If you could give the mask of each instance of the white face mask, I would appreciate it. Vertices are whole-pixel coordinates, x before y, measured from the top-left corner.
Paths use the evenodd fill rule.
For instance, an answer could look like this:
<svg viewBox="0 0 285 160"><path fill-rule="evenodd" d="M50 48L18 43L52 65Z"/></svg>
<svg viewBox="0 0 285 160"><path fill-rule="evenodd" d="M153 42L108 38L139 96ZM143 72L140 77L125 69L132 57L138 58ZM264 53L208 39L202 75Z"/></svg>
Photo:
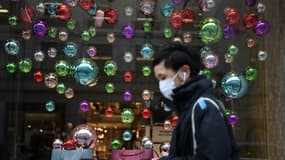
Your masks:
<svg viewBox="0 0 285 160"><path fill-rule="evenodd" d="M160 80L159 83L159 87L160 91L164 97L172 101L173 99L172 97L173 93L173 89L175 89L176 88L174 80L177 76L179 72L178 72L171 78L169 78L164 80Z"/></svg>

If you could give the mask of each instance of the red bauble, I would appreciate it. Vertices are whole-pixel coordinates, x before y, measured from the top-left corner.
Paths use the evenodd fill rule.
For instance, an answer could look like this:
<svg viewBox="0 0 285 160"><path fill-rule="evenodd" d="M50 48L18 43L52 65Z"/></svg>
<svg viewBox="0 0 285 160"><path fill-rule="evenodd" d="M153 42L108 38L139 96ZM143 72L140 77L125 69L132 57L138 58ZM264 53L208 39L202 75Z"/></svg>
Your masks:
<svg viewBox="0 0 285 160"><path fill-rule="evenodd" d="M171 122L172 127L176 126L176 124L179 118L177 115L174 115L173 117L172 115Z"/></svg>
<svg viewBox="0 0 285 160"><path fill-rule="evenodd" d="M141 113L143 118L146 119L147 119L151 118L152 114L151 110L148 108L144 108Z"/></svg>
<svg viewBox="0 0 285 160"><path fill-rule="evenodd" d="M35 12L32 6L26 6L22 8L21 8L19 12L19 15L20 19L25 25L32 24L32 21L35 15Z"/></svg>
<svg viewBox="0 0 285 160"><path fill-rule="evenodd" d="M170 18L170 22L171 24L174 28L178 28L182 27L183 21L182 14L179 12L173 12Z"/></svg>
<svg viewBox="0 0 285 160"><path fill-rule="evenodd" d="M181 15L182 13L182 19L183 23L188 24L188 23L192 23L195 19L195 12L193 10L189 9L185 8L187 9L183 9Z"/></svg>
<svg viewBox="0 0 285 160"><path fill-rule="evenodd" d="M93 7L95 2L93 1L95 0L79 0L79 4L82 9L87 10L91 9Z"/></svg>
<svg viewBox="0 0 285 160"><path fill-rule="evenodd" d="M133 78L132 73L130 72L125 72L124 75L124 80L127 84L128 83L132 82Z"/></svg>
<svg viewBox="0 0 285 160"><path fill-rule="evenodd" d="M62 147L66 150L72 150L76 149L77 144L77 140L75 139L70 139L62 143Z"/></svg>
<svg viewBox="0 0 285 160"><path fill-rule="evenodd" d="M246 28L249 29L254 28L258 22L258 16L257 15L253 13L250 13L246 15L243 20Z"/></svg>
<svg viewBox="0 0 285 160"><path fill-rule="evenodd" d="M105 116L108 117L112 117L113 115L113 110L110 106L106 108L105 111Z"/></svg>
<svg viewBox="0 0 285 160"><path fill-rule="evenodd" d="M106 16L105 21L105 22L109 24L114 24L118 21L119 15L118 11L116 9L110 8L111 9L107 9L105 12L105 18Z"/></svg>
<svg viewBox="0 0 285 160"><path fill-rule="evenodd" d="M42 72L40 71L36 71L35 73L34 71L33 78L34 76L34 81L38 83L42 82L44 80L44 76Z"/></svg>
<svg viewBox="0 0 285 160"><path fill-rule="evenodd" d="M241 15L239 11L235 8L229 8L225 10L225 18L229 25L230 24L238 24L241 18Z"/></svg>
<svg viewBox="0 0 285 160"><path fill-rule="evenodd" d="M56 10L56 14L59 19L65 21L71 18L71 14L72 15L70 7L64 4L60 5L59 5Z"/></svg>

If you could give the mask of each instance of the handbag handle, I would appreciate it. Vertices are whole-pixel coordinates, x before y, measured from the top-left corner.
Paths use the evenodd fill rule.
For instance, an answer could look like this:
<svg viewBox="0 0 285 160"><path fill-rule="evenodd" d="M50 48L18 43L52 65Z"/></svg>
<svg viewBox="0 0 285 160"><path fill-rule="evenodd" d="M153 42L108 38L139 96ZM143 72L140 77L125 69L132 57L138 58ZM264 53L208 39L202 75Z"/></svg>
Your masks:
<svg viewBox="0 0 285 160"><path fill-rule="evenodd" d="M81 147L79 148L80 154L80 156L77 156L80 158L77 160L80 160L83 154L83 148ZM61 151L60 160L65 160L64 157L63 150L65 149L61 149ZM78 149L75 150L78 151Z"/></svg>
<svg viewBox="0 0 285 160"><path fill-rule="evenodd" d="M124 160L125 158L129 158L134 157L135 159L136 160L143 160L143 158L144 150L123 150L125 151L121 151L119 155L120 157L120 159L118 160Z"/></svg>

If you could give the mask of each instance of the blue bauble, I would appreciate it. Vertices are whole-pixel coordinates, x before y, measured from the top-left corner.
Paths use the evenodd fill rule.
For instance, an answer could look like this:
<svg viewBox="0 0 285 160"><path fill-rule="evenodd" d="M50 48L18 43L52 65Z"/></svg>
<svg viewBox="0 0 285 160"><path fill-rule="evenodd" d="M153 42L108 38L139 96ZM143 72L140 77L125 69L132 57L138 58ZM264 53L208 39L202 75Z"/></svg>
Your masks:
<svg viewBox="0 0 285 160"><path fill-rule="evenodd" d="M168 17L170 17L175 8L173 4L171 3L166 3L164 4L163 4L160 10L162 15Z"/></svg>
<svg viewBox="0 0 285 160"><path fill-rule="evenodd" d="M149 59L152 58L153 54L154 56L154 52L151 44L147 43L145 44L144 44L140 51L140 55L145 59Z"/></svg>
<svg viewBox="0 0 285 160"><path fill-rule="evenodd" d="M55 105L53 101L48 101L47 103L46 101L45 108L48 112L51 112L55 110Z"/></svg>
<svg viewBox="0 0 285 160"><path fill-rule="evenodd" d="M97 3L95 2L92 8L87 11L88 15L93 16L95 16L97 11L98 7Z"/></svg>
<svg viewBox="0 0 285 160"><path fill-rule="evenodd" d="M97 66L92 60L93 59L85 58L81 58L83 59L79 59L75 65L74 77L76 81L80 83L82 85L88 85L96 81L98 77L98 72L99 70Z"/></svg>
<svg viewBox="0 0 285 160"><path fill-rule="evenodd" d="M67 42L65 46L64 47L63 51L65 55L69 57L73 57L76 56L76 55L78 51L78 46L73 42Z"/></svg>
<svg viewBox="0 0 285 160"><path fill-rule="evenodd" d="M244 76L242 75L238 75L234 73L228 73L222 78L221 82L221 86L223 90L225 95L231 98L232 98L236 99L241 97L245 95L248 89L248 83Z"/></svg>
<svg viewBox="0 0 285 160"><path fill-rule="evenodd" d="M131 131L127 130L125 130L122 134L122 139L125 141L130 141L132 139L133 135Z"/></svg>
<svg viewBox="0 0 285 160"><path fill-rule="evenodd" d="M19 52L20 48L20 44L18 40L8 40L5 44L4 46L5 50L6 53L10 55L17 55Z"/></svg>

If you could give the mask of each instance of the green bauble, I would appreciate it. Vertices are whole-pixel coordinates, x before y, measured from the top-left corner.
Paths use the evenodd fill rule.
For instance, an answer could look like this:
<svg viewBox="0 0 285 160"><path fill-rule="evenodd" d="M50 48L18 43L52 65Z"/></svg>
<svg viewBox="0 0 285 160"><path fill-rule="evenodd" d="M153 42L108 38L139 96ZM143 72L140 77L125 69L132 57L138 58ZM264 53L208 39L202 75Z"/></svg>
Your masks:
<svg viewBox="0 0 285 160"><path fill-rule="evenodd" d="M165 28L164 31L164 37L167 38L171 38L172 36L172 32L170 28Z"/></svg>
<svg viewBox="0 0 285 160"><path fill-rule="evenodd" d="M212 72L208 69L204 69L203 72L203 74L207 76L207 78L211 78L212 74Z"/></svg>
<svg viewBox="0 0 285 160"><path fill-rule="evenodd" d="M144 32L151 32L152 28L151 23L149 22L144 22L143 25Z"/></svg>
<svg viewBox="0 0 285 160"><path fill-rule="evenodd" d="M114 93L115 89L115 87L113 83L110 82L105 84L105 89L107 93Z"/></svg>
<svg viewBox="0 0 285 160"><path fill-rule="evenodd" d="M20 60L19 65L18 63L19 69L20 71L24 73L27 73L31 71L32 67L32 60L28 58L23 58L25 59Z"/></svg>
<svg viewBox="0 0 285 160"><path fill-rule="evenodd" d="M10 16L8 19L8 23L12 26L16 26L17 24L17 16Z"/></svg>
<svg viewBox="0 0 285 160"><path fill-rule="evenodd" d="M245 72L245 76L246 80L252 81L257 79L258 75L258 72L256 68L249 66L247 68L246 66Z"/></svg>
<svg viewBox="0 0 285 160"><path fill-rule="evenodd" d="M16 64L12 62L10 64L9 62L6 66L6 71L11 74L15 73L17 68Z"/></svg>
<svg viewBox="0 0 285 160"><path fill-rule="evenodd" d="M91 37L95 37L96 35L96 31L95 27L90 27L88 30L89 33Z"/></svg>
<svg viewBox="0 0 285 160"><path fill-rule="evenodd" d="M55 65L55 71L58 76L63 77L67 76L69 73L69 68L70 68L67 62L68 61L62 60L58 61Z"/></svg>
<svg viewBox="0 0 285 160"><path fill-rule="evenodd" d="M67 29L72 30L74 30L76 27L76 21L73 19L69 19L66 24Z"/></svg>
<svg viewBox="0 0 285 160"><path fill-rule="evenodd" d="M89 41L91 37L89 32L85 30L81 33L81 39L84 41Z"/></svg>
<svg viewBox="0 0 285 160"><path fill-rule="evenodd" d="M236 47L238 46L232 45L228 48L228 53L232 55L236 55L238 53L239 49Z"/></svg>
<svg viewBox="0 0 285 160"><path fill-rule="evenodd" d="M58 29L55 27L50 27L48 31L48 33L49 37L54 38L56 38L58 33Z"/></svg>
<svg viewBox="0 0 285 160"><path fill-rule="evenodd" d="M143 66L142 68L142 72L144 76L150 76L152 72L151 69L151 67L147 66Z"/></svg>
<svg viewBox="0 0 285 160"><path fill-rule="evenodd" d="M56 90L58 94L64 94L66 90L66 87L64 83L58 83L56 87Z"/></svg>

